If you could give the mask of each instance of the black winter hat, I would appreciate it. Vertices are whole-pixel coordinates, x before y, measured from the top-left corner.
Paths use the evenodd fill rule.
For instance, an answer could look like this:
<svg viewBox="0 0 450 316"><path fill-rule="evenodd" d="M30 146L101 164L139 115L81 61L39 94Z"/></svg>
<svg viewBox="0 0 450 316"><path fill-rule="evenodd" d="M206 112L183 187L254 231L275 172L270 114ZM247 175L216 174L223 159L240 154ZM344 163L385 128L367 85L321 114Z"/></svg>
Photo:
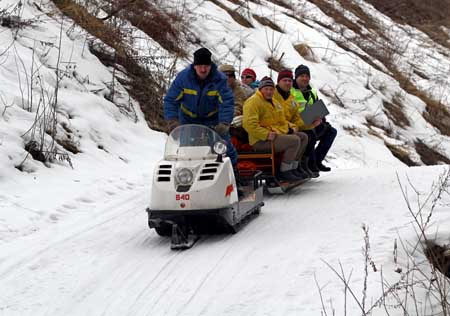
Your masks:
<svg viewBox="0 0 450 316"><path fill-rule="evenodd" d="M300 76L304 74L307 74L310 78L310 71L308 67L304 65L299 65L295 70L295 79Z"/></svg>
<svg viewBox="0 0 450 316"><path fill-rule="evenodd" d="M193 64L196 65L211 65L212 63L211 57L212 53L206 48L203 47L194 52L194 60Z"/></svg>

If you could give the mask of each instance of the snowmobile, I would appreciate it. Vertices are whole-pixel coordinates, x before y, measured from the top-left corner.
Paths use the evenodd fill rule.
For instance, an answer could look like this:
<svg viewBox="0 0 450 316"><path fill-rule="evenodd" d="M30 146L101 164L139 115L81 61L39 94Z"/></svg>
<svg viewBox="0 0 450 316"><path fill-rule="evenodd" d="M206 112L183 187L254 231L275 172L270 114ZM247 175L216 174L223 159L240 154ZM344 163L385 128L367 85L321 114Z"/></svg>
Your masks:
<svg viewBox="0 0 450 316"><path fill-rule="evenodd" d="M264 204L262 182L259 177L260 173L256 171L246 177L245 185L238 186L230 159L225 156L227 149L227 143L212 129L205 126L193 124L186 124L175 128L167 138L163 159L157 163L154 170L151 201L147 210L149 227L155 229L159 236L171 236L171 249L187 249L192 247L202 234L236 233L247 219L258 214Z"/></svg>

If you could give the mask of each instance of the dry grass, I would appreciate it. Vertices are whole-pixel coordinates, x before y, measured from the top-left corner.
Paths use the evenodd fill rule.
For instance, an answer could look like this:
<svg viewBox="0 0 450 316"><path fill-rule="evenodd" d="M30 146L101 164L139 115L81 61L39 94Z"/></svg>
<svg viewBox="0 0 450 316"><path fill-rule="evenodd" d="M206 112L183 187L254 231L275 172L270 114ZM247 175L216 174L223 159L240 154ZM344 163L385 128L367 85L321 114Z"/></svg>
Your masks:
<svg viewBox="0 0 450 316"><path fill-rule="evenodd" d="M296 51L306 60L317 63L319 61L317 57L309 45L305 43L300 43L293 46Z"/></svg>
<svg viewBox="0 0 450 316"><path fill-rule="evenodd" d="M157 42L168 51L183 57L187 57L187 54L182 47L179 46L181 33L174 27L181 22L181 18L173 14L166 13L159 8L147 1L143 0L136 0L124 10L120 11L119 16L124 19L129 21L134 26L141 30Z"/></svg>
<svg viewBox="0 0 450 316"><path fill-rule="evenodd" d="M384 39L389 40L384 33L383 29L380 26L376 20L371 17L373 16L368 15L357 3L351 0L338 0L341 6L346 10L352 12L355 16L359 18L360 23L368 30L372 30L376 34Z"/></svg>
<svg viewBox="0 0 450 316"><path fill-rule="evenodd" d="M383 139L383 137L377 134L372 128L373 127L382 130L390 137L395 138L394 131L392 127L393 126L386 126L377 122L377 121L374 115L368 115L365 117L366 121L366 126L368 126L372 132L373 131L375 132L371 134Z"/></svg>
<svg viewBox="0 0 450 316"><path fill-rule="evenodd" d="M57 138L59 137L55 138L56 143L63 147L66 150L74 154L77 154L81 152L82 151L78 148L77 144L70 139L68 138Z"/></svg>
<svg viewBox="0 0 450 316"><path fill-rule="evenodd" d="M257 15L258 14L252 14L252 17L256 20L261 24L265 26L269 27L275 31L282 33L284 33L284 30L280 27L273 21L265 17Z"/></svg>
<svg viewBox="0 0 450 316"><path fill-rule="evenodd" d="M115 50L115 56L108 48L90 43L89 47L91 52L95 55L107 66L117 67L117 64L122 66L126 71L129 80L118 79L124 86L128 92L140 105L150 126L156 130L164 130L165 126L162 110L162 96L164 92L159 82L155 80L149 70L139 64L135 59L138 54L129 47L123 44L127 41L122 37L118 31L103 21L93 16L83 7L70 0L55 0L54 2L62 12L73 20L93 36Z"/></svg>
<svg viewBox="0 0 450 316"><path fill-rule="evenodd" d="M391 151L392 155L404 163L408 166L418 166L418 164L412 160L409 156L409 152L402 146L398 146L388 143L385 141L384 143L387 148Z"/></svg>
<svg viewBox="0 0 450 316"><path fill-rule="evenodd" d="M401 99L397 97L398 98L393 98L392 102L387 101L383 99L383 105L384 109L383 111L390 120L396 125L404 128L411 125L407 117L403 111L403 106L401 102Z"/></svg>
<svg viewBox="0 0 450 316"><path fill-rule="evenodd" d="M253 26L250 21L249 21L243 16L238 12L229 8L217 0L208 0L224 10L239 24L247 28L253 28Z"/></svg>
<svg viewBox="0 0 450 316"><path fill-rule="evenodd" d="M336 23L342 25L360 35L363 35L361 27L356 23L347 18L344 14L335 8L330 2L323 0L310 0L310 3L311 2L317 6L322 11L327 15L332 18L333 18Z"/></svg>
<svg viewBox="0 0 450 316"><path fill-rule="evenodd" d="M128 54L128 49L123 44L124 40L113 27L109 26L101 20L90 14L87 9L71 0L53 0L54 3L62 13L73 20L90 34L95 37L100 39L109 46L114 48L119 56L124 57Z"/></svg>
<svg viewBox="0 0 450 316"><path fill-rule="evenodd" d="M439 245L433 241L428 241L425 250L425 255L432 265L444 275L450 278L450 250L449 245L443 246Z"/></svg>
<svg viewBox="0 0 450 316"><path fill-rule="evenodd" d="M408 24L418 28L427 34L432 39L436 42L445 47L450 48L449 35L440 27L443 26L450 27L450 21L448 17L450 14L450 0L444 0L434 3L418 0L399 0L395 1L381 0L367 0L367 2L373 5L378 10L388 16L396 22L403 24Z"/></svg>
<svg viewBox="0 0 450 316"><path fill-rule="evenodd" d="M268 68L273 70L277 72L279 72L282 70L286 69L290 69L290 67L286 66L281 60L274 57L269 57L265 59L268 64Z"/></svg>
<svg viewBox="0 0 450 316"><path fill-rule="evenodd" d="M285 8L289 10L294 10L293 6L289 3L285 2L287 1L281 0L268 0L268 1L273 3L277 5Z"/></svg>
<svg viewBox="0 0 450 316"><path fill-rule="evenodd" d="M426 110L423 114L424 119L430 124L438 129L443 135L450 136L450 112L447 107L447 106L438 101L435 100L430 97L424 92L420 90L404 75L394 69L393 73L395 78L399 83L402 88L407 92L417 97L423 101L426 105Z"/></svg>
<svg viewBox="0 0 450 316"><path fill-rule="evenodd" d="M349 134L356 137L363 137L363 135L360 129L353 125L346 125L342 126L343 129L344 130Z"/></svg>
<svg viewBox="0 0 450 316"><path fill-rule="evenodd" d="M419 155L421 158L422 162L426 165L436 165L440 163L450 164L450 159L446 157L437 151L436 149L432 148L420 140L416 140L414 144L415 144L416 151Z"/></svg>

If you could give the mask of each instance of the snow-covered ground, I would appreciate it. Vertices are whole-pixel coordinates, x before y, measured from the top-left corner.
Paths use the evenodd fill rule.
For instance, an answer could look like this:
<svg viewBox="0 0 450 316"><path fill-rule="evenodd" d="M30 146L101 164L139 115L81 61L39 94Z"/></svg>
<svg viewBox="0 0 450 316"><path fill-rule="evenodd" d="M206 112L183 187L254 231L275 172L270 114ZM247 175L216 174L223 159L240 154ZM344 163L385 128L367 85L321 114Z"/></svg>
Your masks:
<svg viewBox="0 0 450 316"><path fill-rule="evenodd" d="M337 315L343 315L343 285L325 262L339 269L339 261L347 275L352 274L350 285L361 300L364 272L364 257L361 250L364 246L363 223L369 227L370 255L378 271L368 270L368 302L374 301L381 294L380 271L392 284L403 276L394 272L394 241L401 239L408 245L417 242L411 216L402 197L397 177L407 186L407 176L421 194L429 192L431 184L445 168L433 167L340 170L323 175L283 196L267 196L261 214L236 234L204 237L190 251L170 251L170 238L161 238L147 228L145 208L149 201L150 164L141 163L128 171L137 175L132 177L96 172L97 183L84 183L93 190L61 190L58 194L65 202L39 230L1 245L0 266L1 293L0 315L321 315L321 303L316 278L329 307L331 299ZM450 215L445 205L440 202L433 215L433 225L429 231L432 236L439 226L438 240L449 243ZM2 196L2 205L12 211L29 213L52 203L45 198L35 202L34 209L22 209L26 202L19 199L20 190L9 190ZM399 266L406 272L408 260L399 243ZM348 298L347 315L360 314L356 305ZM35 187L34 192L42 197L50 195L43 187ZM424 303L424 296L417 294L418 300ZM74 180L66 178L60 185ZM415 205L413 193L410 201Z"/></svg>
<svg viewBox="0 0 450 316"><path fill-rule="evenodd" d="M316 52L322 61L310 65L315 87L340 91L349 108L341 108L325 97L330 106L330 120L339 132L327 161L333 170L283 196L266 196L262 213L235 235L203 237L190 251L176 252L169 250L169 240L148 229L145 208L149 204L153 166L162 157L166 135L149 129L137 104L131 100L122 86L116 82L116 105L106 100L113 74L86 49L85 36L72 30L70 21L64 20L60 53L58 49L61 27L59 15L45 15L27 1L20 9L25 19L40 17L34 26L18 31L0 27L0 169L0 315L322 315L321 292L329 314L333 305L337 315L360 315L360 311L347 292L347 307L344 308L344 286L326 263L339 270L341 263L347 277L351 274L350 286L361 301L364 278L364 240L363 223L369 227L370 255L378 272L369 269L367 307L382 293L381 275L392 284L405 276L412 259L404 252L400 240L409 249L418 239L398 182L408 187L412 208L417 211L417 193L408 185L413 183L423 203L433 183L448 166L407 168L393 156L384 144L388 136L383 139L370 135L364 123L367 115L377 115L382 122L385 118L380 108L382 100L395 94L399 86L390 78L372 69L372 91L365 88L369 66L346 54L335 54L331 59L323 49ZM273 34L260 26L243 30L226 14L211 2L195 1L197 16L194 26L217 59L239 66L237 61L227 50L235 46L237 37L247 41L242 53L242 67L253 66L260 77L270 73L263 59L267 56L267 39ZM58 146L58 151L69 154L73 168L65 160L45 165L28 157L23 145L31 139L36 114L44 112L42 106L38 109L40 97L45 96L47 104L55 91L55 70L58 60L65 73L58 92L57 133L71 138L81 152L73 155ZM328 38L305 25L299 25L285 34L275 34L290 66L306 62L291 47L300 40L318 47L329 47ZM407 130L395 130L405 142L417 135L446 147L449 139L435 133L419 114L424 105L414 97L406 95L404 105L413 125ZM450 242L449 196L444 194L433 213L428 234L444 245ZM398 264L394 262L393 250L395 239L399 245ZM17 1L1 0L1 8L11 8ZM417 287L417 298L424 303L426 294ZM412 258L420 263L425 257L417 251ZM391 315L403 315L403 311L392 306ZM271 15L267 9L254 9L257 14ZM31 98L30 80L33 76L34 90ZM289 23L299 23L278 13ZM51 140L48 135L42 137L48 146ZM385 315L381 307L373 315ZM382 83L385 91L375 91ZM393 270L402 267L402 274Z"/></svg>

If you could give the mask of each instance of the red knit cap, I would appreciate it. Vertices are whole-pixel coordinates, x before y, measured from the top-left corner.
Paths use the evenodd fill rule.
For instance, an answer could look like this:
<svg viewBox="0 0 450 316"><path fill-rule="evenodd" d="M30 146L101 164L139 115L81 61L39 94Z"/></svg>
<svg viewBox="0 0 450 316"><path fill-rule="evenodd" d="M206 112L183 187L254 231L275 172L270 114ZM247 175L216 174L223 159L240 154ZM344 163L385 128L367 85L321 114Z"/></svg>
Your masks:
<svg viewBox="0 0 450 316"><path fill-rule="evenodd" d="M277 84L281 80L285 78L289 78L293 80L293 75L292 71L288 70L281 70L278 74L277 80Z"/></svg>
<svg viewBox="0 0 450 316"><path fill-rule="evenodd" d="M243 70L241 76L252 76L255 81L256 79L256 73L253 69L249 68L247 68Z"/></svg>

